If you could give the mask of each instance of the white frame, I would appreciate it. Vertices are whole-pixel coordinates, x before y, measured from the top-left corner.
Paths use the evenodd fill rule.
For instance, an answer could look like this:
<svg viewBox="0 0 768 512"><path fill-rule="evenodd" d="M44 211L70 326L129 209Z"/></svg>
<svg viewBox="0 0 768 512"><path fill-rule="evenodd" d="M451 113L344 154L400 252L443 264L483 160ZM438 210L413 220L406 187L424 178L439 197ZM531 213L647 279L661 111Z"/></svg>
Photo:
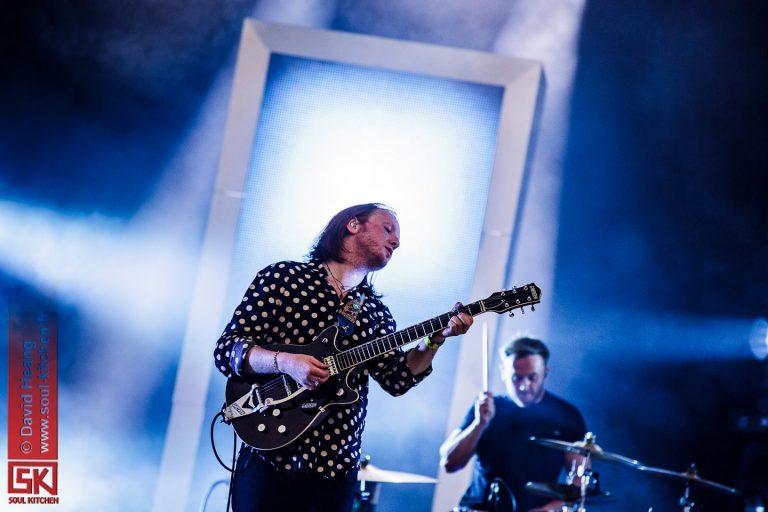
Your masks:
<svg viewBox="0 0 768 512"><path fill-rule="evenodd" d="M176 380L171 413L154 502L154 511L185 511L204 418L211 366L212 341L219 335L241 202L262 101L270 55L274 52L289 55L498 86L504 89L493 170L470 297L479 298L503 286L512 247L513 232L535 113L543 75L541 62L461 49L354 34L273 24L246 18L243 27L222 151ZM472 382L481 364L479 351L472 348L480 346L482 329L473 329L467 334L459 355L456 376L457 382ZM467 472L447 475L441 472L432 510L444 512L454 506L468 479ZM446 434L458 424L477 391L472 386L454 386ZM498 316L486 316L490 340L495 339Z"/></svg>

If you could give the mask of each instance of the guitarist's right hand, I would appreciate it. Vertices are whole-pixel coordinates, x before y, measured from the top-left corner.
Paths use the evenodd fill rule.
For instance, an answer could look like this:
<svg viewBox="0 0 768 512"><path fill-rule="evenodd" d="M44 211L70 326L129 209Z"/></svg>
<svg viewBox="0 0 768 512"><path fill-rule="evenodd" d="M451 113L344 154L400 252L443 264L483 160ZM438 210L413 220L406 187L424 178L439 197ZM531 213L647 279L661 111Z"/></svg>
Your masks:
<svg viewBox="0 0 768 512"><path fill-rule="evenodd" d="M284 353L280 352L278 355L278 364L281 371L290 376L297 382L306 388L312 390L316 388L328 380L329 376L328 365L320 361L313 356L305 354Z"/></svg>

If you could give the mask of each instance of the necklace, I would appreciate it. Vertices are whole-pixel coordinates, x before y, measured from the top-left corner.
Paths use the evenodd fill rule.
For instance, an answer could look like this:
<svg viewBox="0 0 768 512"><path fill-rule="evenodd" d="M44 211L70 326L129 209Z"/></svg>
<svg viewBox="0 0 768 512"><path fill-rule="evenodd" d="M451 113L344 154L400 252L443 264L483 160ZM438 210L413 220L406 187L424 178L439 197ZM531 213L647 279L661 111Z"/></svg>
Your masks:
<svg viewBox="0 0 768 512"><path fill-rule="evenodd" d="M349 286L349 287L343 284L334 274L326 263L323 263L323 264L327 271L329 275L339 288L341 291L343 293L349 290L355 286Z"/></svg>

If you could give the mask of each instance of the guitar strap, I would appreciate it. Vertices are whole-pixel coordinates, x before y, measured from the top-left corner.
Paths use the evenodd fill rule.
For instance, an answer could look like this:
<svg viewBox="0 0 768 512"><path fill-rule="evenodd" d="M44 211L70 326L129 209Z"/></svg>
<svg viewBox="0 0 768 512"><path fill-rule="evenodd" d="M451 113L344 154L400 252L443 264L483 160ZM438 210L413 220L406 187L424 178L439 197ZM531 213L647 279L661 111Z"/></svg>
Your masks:
<svg viewBox="0 0 768 512"><path fill-rule="evenodd" d="M365 295L359 292L355 292L355 295L349 300L347 302L340 311L337 318L337 324L346 337L354 333L356 320L362 309L365 299Z"/></svg>

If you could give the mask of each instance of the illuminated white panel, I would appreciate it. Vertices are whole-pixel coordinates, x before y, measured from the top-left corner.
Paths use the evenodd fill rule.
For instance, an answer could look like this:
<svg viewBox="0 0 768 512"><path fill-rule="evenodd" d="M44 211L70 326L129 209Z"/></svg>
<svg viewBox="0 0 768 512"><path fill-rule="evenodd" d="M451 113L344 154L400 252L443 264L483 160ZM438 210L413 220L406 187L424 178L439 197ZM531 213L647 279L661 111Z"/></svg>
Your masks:
<svg viewBox="0 0 768 512"><path fill-rule="evenodd" d="M503 89L499 87L273 54L270 62L265 93L246 181L238 227L229 301L234 306L257 269L275 260L301 258L326 221L341 208L363 202L385 202L397 211L401 226L402 242L389 267L377 276L377 286L386 296L400 323L420 321L442 312L434 309L441 299L446 311L455 299L466 297L474 270L491 174Z"/></svg>
<svg viewBox="0 0 768 512"><path fill-rule="evenodd" d="M155 501L155 510L185 510L181 496L187 496L204 416L221 403L206 407L205 401L212 367L211 346L256 270L276 259L299 259L333 213L354 203L385 201L399 213L403 242L389 266L374 280L402 327L446 311L454 301L483 298L503 285L541 75L541 66L536 62L476 52L366 36L274 25L247 19L244 26L226 132L181 361ZM456 386L450 404L449 425L455 425L471 397ZM478 363L476 354L461 350L457 380ZM465 335L465 345L479 346L480 328ZM441 437L447 427L439 425L431 437ZM495 331L495 316L487 319L492 337Z"/></svg>

